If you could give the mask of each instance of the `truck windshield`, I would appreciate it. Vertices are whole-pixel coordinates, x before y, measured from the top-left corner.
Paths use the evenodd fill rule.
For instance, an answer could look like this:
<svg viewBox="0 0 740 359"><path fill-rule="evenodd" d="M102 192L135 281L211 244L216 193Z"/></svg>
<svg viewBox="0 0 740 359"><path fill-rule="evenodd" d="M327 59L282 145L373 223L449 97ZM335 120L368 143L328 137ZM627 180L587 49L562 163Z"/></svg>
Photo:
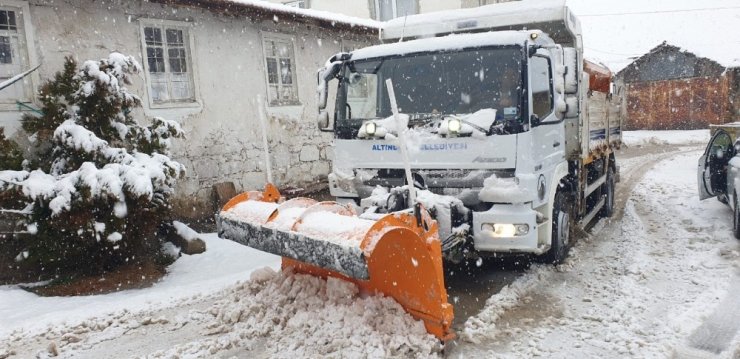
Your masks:
<svg viewBox="0 0 740 359"><path fill-rule="evenodd" d="M441 53L428 53L351 61L344 66L336 106L336 126L338 138L354 138L364 120L384 118L392 115L385 80L392 78L400 112L411 115L411 126L425 125L445 115L459 115L470 114L482 109L497 109L497 121L511 121L520 123L522 117L522 49L517 46L481 48Z"/></svg>

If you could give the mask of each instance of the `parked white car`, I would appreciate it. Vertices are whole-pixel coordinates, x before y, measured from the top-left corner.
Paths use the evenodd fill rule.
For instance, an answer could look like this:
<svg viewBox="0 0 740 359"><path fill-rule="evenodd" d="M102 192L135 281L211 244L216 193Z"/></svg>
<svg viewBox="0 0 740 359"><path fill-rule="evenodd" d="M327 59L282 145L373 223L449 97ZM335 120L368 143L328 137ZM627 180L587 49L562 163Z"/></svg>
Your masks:
<svg viewBox="0 0 740 359"><path fill-rule="evenodd" d="M735 139L740 129L740 124L730 124L723 126L717 126L703 155L699 158L697 175L700 199L715 197L720 201L730 206L733 210L733 235L740 240L740 209L738 205L738 195L740 184L740 139Z"/></svg>

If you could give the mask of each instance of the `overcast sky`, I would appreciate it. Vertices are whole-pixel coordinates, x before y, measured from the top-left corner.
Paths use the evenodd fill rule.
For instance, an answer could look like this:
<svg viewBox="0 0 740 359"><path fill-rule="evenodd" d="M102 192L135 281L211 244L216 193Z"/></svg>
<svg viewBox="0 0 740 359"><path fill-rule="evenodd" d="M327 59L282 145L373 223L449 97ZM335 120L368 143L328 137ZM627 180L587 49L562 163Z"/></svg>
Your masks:
<svg viewBox="0 0 740 359"><path fill-rule="evenodd" d="M568 6L578 15L582 25L586 56L603 61L615 72L623 68L632 60L628 58L642 55L665 40L673 44L700 55L714 59L726 66L740 66L740 0L567 0Z"/></svg>

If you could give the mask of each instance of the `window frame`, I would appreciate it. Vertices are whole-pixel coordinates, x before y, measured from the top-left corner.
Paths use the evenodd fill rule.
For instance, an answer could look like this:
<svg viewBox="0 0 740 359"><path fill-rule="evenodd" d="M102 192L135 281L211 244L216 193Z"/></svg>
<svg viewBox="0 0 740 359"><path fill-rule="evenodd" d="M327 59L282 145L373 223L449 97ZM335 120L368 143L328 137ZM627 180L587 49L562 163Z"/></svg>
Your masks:
<svg viewBox="0 0 740 359"><path fill-rule="evenodd" d="M532 77L533 72L531 63L535 58L539 58L545 60L547 65L549 81L549 87L550 109L544 116L539 117L541 124L552 124L561 122L561 119L557 118L553 121L543 121L547 118L554 112L555 106L555 101L554 82L552 61L549 55L537 54L529 58L527 66L528 78L528 83L529 85L527 90L528 94L528 99L529 115L530 117L534 112L534 93L531 89Z"/></svg>
<svg viewBox="0 0 740 359"><path fill-rule="evenodd" d="M265 83L266 101L268 107L276 107L299 106L303 104L300 101L298 78L297 70L298 68L295 41L295 37L291 35L276 32L262 31L261 34L262 58L262 62L264 70ZM266 41L276 41L289 42L291 54L291 67L292 83L295 95L293 99L283 101L270 98L270 88L271 84L269 78L268 59L266 46ZM278 93L283 86L281 76L278 73Z"/></svg>
<svg viewBox="0 0 740 359"><path fill-rule="evenodd" d="M375 8L375 15L374 20L381 21L388 21L400 17L398 13L398 6L397 2L400 0L390 0L391 4L392 12L392 18L387 20L380 20L381 7L381 0L372 0ZM416 12L415 14L408 14L408 16L416 15L420 13L419 6L419 0L409 0L413 2Z"/></svg>
<svg viewBox="0 0 740 359"><path fill-rule="evenodd" d="M195 75L198 67L193 53L196 45L194 39L193 30L193 24L189 22L155 19L148 19L144 18L139 20L142 67L146 83L146 90L149 108L154 109L179 108L192 108L201 107L200 99L199 84ZM179 100L155 101L153 97L152 84L152 77L149 71L145 30L148 26L162 29L163 59L165 69L164 73L169 77L170 71L169 56L166 45L166 29L173 29L183 30L183 43L185 51L189 78L192 91L191 99ZM171 78L167 78L168 95L171 95Z"/></svg>
<svg viewBox="0 0 740 359"><path fill-rule="evenodd" d="M283 2L283 6L284 5L296 8L305 9L309 9L310 7L310 0L289 0L291 1L287 1Z"/></svg>
<svg viewBox="0 0 740 359"><path fill-rule="evenodd" d="M0 8L2 10L15 12L16 22L16 32L19 38L17 51L22 51L23 53L20 57L20 73L29 69L36 64L38 64L38 60L35 47L35 39L31 17L30 7L27 1L8 0L4 0ZM18 112L18 106L16 102L27 103L36 103L35 91L37 84L41 81L37 70L30 74L20 81L23 85L23 94L21 98L7 99L0 99L0 112L11 111Z"/></svg>

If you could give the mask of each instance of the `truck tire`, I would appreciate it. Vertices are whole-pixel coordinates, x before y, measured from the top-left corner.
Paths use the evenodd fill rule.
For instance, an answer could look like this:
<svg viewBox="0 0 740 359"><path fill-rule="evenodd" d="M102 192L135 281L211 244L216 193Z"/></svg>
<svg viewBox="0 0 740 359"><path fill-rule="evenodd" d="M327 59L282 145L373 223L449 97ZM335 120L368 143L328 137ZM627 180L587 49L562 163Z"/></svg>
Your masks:
<svg viewBox="0 0 740 359"><path fill-rule="evenodd" d="M740 239L740 208L738 208L738 203L737 196L736 194L732 197L734 197L733 202L734 203L733 210L733 233L736 239Z"/></svg>
<svg viewBox="0 0 740 359"><path fill-rule="evenodd" d="M570 229L571 219L567 204L567 198L563 191L558 191L555 196L553 207L552 218L551 248L546 253L538 257L538 261L542 263L557 264L562 263L566 256L570 243Z"/></svg>
<svg viewBox="0 0 740 359"><path fill-rule="evenodd" d="M615 176L613 168L610 166L607 171L607 176L606 181L604 185L603 193L606 200L605 203L600 212L601 217L608 218L612 217L614 213L615 193Z"/></svg>

